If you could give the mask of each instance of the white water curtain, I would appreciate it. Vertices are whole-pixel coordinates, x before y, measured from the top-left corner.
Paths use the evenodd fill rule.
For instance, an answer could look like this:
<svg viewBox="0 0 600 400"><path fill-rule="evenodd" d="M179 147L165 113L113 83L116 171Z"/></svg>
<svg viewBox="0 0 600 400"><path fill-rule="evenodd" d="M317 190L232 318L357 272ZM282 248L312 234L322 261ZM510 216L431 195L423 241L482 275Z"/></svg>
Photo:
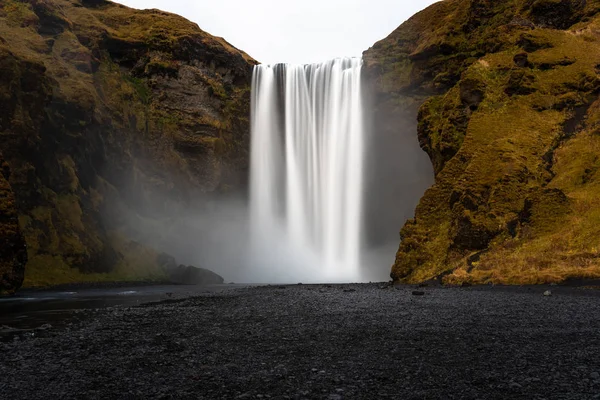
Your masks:
<svg viewBox="0 0 600 400"><path fill-rule="evenodd" d="M281 259L269 268L281 268L282 279L294 276L292 268L310 268L315 270L315 280L335 282L358 280L361 239L361 211L363 188L364 129L361 90L361 59L333 59L322 64L298 65L255 66L252 85L251 225L255 263L261 263L266 253L280 253Z"/></svg>

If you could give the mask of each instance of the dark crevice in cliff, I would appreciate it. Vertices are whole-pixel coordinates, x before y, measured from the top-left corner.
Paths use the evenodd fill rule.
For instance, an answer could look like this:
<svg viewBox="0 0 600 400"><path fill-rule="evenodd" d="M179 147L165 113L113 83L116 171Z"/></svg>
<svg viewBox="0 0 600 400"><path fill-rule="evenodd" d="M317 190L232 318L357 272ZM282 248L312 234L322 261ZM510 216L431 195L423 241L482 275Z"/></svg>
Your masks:
<svg viewBox="0 0 600 400"><path fill-rule="evenodd" d="M586 119L589 109L597 98L600 91L598 91L592 94L587 95L584 104L574 107L571 113L571 117L565 121L562 127L562 133L558 136L550 149L542 157L545 164L544 168L550 174L544 186L550 183L556 175L553 170L555 153L557 149L567 141L571 139L581 132L587 129Z"/></svg>

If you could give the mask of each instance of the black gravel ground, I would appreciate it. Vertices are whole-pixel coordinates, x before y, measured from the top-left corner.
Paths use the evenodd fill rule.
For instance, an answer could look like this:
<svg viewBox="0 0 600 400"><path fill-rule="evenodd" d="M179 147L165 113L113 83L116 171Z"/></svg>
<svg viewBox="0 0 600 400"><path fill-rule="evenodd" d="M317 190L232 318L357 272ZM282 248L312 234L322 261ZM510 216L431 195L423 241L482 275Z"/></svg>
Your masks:
<svg viewBox="0 0 600 400"><path fill-rule="evenodd" d="M67 328L47 329L0 345L0 399L269 399L600 399L600 295L594 290L552 288L553 296L543 296L544 288L496 289L472 288L458 289L424 288L425 296L413 295L414 288L371 285L260 287L222 291L194 298L130 308L116 308L99 311Z"/></svg>

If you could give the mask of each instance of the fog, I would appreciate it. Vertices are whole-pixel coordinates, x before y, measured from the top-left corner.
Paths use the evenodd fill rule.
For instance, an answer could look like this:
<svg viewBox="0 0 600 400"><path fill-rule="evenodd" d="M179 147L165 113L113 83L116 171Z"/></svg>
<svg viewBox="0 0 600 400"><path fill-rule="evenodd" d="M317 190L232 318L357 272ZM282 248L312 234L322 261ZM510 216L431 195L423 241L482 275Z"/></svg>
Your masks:
<svg viewBox="0 0 600 400"><path fill-rule="evenodd" d="M252 237L248 200L237 194L221 196L194 206L173 208L171 213L141 217L132 209L127 220L128 234L132 239L175 257L178 263L209 269L224 277L226 282L243 283L318 283L326 281L331 282L335 280L322 275L320 266L310 254L296 252L281 239L282 235L273 234L268 240L261 240L258 247Z"/></svg>
<svg viewBox="0 0 600 400"><path fill-rule="evenodd" d="M159 213L145 213L145 217L138 216L136 204L130 208L131 214L127 219L130 237L174 256L179 263L210 269L224 277L227 282L244 283L315 283L348 281L343 273L333 276L325 270L318 256L305 247L300 252L298 246L286 239L287 233L278 225L266 230L257 230L250 225L249 193L245 190L232 193L199 196L186 206L172 202ZM369 91L364 90L364 118L365 134L361 229L361 252L358 282L387 281L400 240L399 232L406 220L413 217L415 208L426 189L433 183L433 170L428 157L420 148L417 140L416 109L398 110L394 113L375 111ZM268 221L258 221L262 225ZM257 237L257 231L263 232Z"/></svg>
<svg viewBox="0 0 600 400"><path fill-rule="evenodd" d="M125 0L124 4L140 8L157 8L178 13L196 22L209 33L221 36L263 63L288 62L316 62L340 56L358 56L372 44L386 36L411 15L435 1L431 0L401 2L356 0L352 1L285 3L269 0L250 2L233 0L207 4L183 0L170 2ZM232 194L202 194L184 206L182 202L167 200L159 212L150 212L139 204L129 202L126 220L127 232L131 238L174 256L179 263L207 268L223 276L227 282L246 283L306 283L345 280L326 273L317 256L309 251L298 251L298 247L283 238L288 234L280 227L274 227L259 237L250 225L249 192L242 190ZM362 199L360 281L387 281L400 240L399 232L406 220L413 217L415 207L426 189L433 183L433 171L428 157L418 146L416 124L416 110L379 110L373 106L370 92L365 91L364 122L365 136ZM250 181L246 175L241 181Z"/></svg>

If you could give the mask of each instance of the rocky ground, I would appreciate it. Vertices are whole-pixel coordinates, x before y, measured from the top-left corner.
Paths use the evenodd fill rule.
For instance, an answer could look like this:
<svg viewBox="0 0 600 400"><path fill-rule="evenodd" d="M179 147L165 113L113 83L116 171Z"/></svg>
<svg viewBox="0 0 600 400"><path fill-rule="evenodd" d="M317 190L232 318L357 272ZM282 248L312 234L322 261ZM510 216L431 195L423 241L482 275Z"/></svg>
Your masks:
<svg viewBox="0 0 600 400"><path fill-rule="evenodd" d="M291 399L517 399L600 399L600 294L594 290L552 287L552 296L543 296L548 287L508 289L496 288L467 288L457 289L396 287L381 284L330 286L274 286L226 290L188 299L167 301L139 307L100 310L67 327L42 330L0 345L0 399L90 398ZM414 290L424 291L424 295L414 295Z"/></svg>

